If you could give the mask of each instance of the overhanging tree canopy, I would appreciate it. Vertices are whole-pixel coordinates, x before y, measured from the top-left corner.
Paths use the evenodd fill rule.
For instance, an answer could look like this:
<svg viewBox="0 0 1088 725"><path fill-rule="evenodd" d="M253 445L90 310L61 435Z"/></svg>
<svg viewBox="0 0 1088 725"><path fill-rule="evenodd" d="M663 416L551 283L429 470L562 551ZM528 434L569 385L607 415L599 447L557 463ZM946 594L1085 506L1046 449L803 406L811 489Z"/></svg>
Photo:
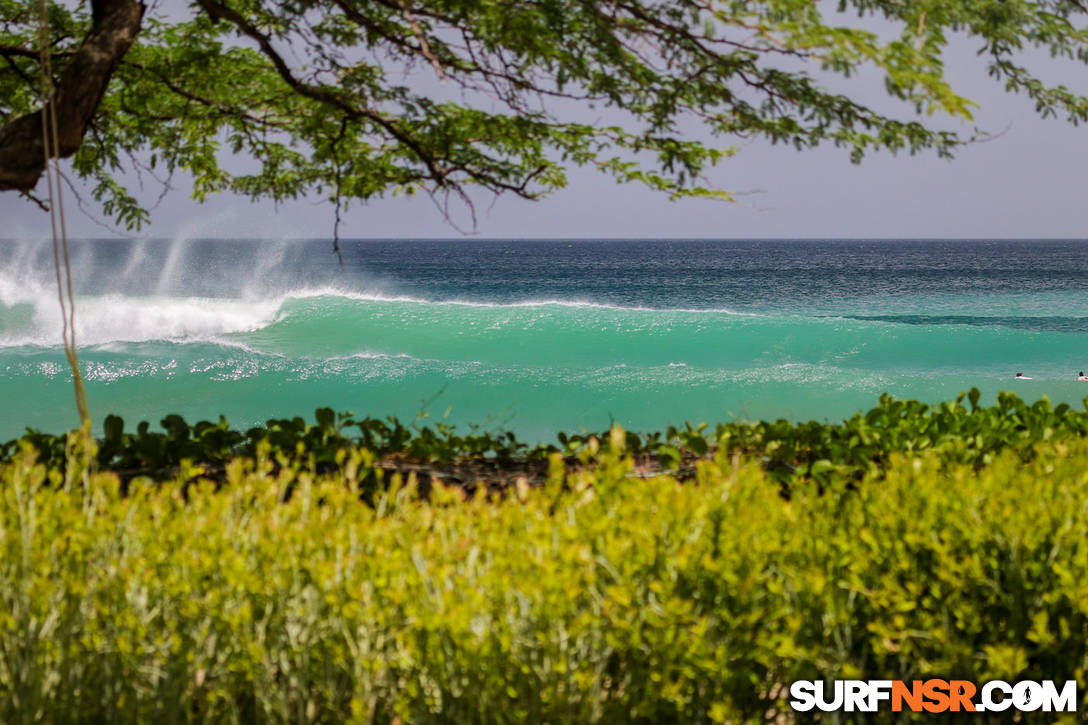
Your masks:
<svg viewBox="0 0 1088 725"><path fill-rule="evenodd" d="M535 198L565 184L568 165L593 165L623 181L638 181L676 196L729 196L704 182L703 171L730 154L735 139L759 137L806 148L826 141L846 148L855 160L870 149L951 152L969 138L929 122L935 112L970 121L972 105L944 80L944 54L951 33L968 34L1008 89L1028 94L1043 114L1063 113L1076 122L1088 117L1087 100L1063 87L1050 87L1026 69L1021 52L1032 45L1079 63L1088 62L1087 8L1072 0L930 0L914 1L842 0L837 5L800 0L208 0L147 6L135 0L95 0L47 6L61 156L72 156L74 172L90 181L106 212L129 226L140 226L147 214L116 178L128 162L191 173L196 198L222 190L281 200L314 191L340 199L368 199L396 191L464 194L471 187ZM40 115L38 0L0 0L0 190L32 191L45 168ZM852 75L869 66L884 75L895 116L825 87L813 73ZM224 167L226 149L257 161L244 172ZM692 140L688 118L703 125L715 142Z"/></svg>

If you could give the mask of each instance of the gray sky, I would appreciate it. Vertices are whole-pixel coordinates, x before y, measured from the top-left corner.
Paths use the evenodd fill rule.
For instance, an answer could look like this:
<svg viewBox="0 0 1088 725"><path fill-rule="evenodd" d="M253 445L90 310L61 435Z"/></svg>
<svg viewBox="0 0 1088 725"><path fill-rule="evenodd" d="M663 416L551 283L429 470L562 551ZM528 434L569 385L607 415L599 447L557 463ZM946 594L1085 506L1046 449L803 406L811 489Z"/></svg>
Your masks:
<svg viewBox="0 0 1088 725"><path fill-rule="evenodd" d="M755 141L708 174L711 183L731 191L756 191L733 204L695 199L676 202L634 184L618 186L610 178L588 170L572 170L568 188L536 203L507 197L480 202L476 235L483 237L1024 237L1088 237L1088 127L1075 127L1062 120L1040 120L1026 99L1005 94L998 83L986 77L970 46L957 47L949 70L954 87L983 106L975 119L986 130L1005 134L962 150L954 161L939 160L932 154L910 156L870 155L858 166L850 163L845 152L830 147L801 152ZM142 234L158 237L219 237L302 238L331 236L333 217L329 204L303 201L278 206L220 194L202 205L189 200L184 182L153 212L151 228ZM379 200L353 207L344 218L342 237L426 238L460 236L425 197ZM1 236L22 238L48 235L48 216L13 193L0 194ZM883 106L881 84L874 78L836 83L840 89ZM68 216L70 236L115 236L71 209ZM1084 89L1088 67L1065 66L1049 77ZM455 217L466 227L467 214Z"/></svg>

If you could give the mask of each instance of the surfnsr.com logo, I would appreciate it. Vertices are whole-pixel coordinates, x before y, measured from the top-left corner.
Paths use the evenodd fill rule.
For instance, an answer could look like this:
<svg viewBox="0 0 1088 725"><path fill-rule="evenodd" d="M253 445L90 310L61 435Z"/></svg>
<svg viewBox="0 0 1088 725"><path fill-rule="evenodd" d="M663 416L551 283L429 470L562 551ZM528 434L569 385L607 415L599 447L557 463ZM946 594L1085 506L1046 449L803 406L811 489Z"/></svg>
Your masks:
<svg viewBox="0 0 1088 725"><path fill-rule="evenodd" d="M790 688L790 705L797 712L813 711L877 712L881 710L935 713L948 712L998 712L1009 711L1076 712L1077 696L1077 681L1067 681L1059 687L1054 681L1022 681L1012 684L998 680L985 681L980 687L971 681L929 679L906 682L899 680L838 680L831 682L803 680L793 682Z"/></svg>

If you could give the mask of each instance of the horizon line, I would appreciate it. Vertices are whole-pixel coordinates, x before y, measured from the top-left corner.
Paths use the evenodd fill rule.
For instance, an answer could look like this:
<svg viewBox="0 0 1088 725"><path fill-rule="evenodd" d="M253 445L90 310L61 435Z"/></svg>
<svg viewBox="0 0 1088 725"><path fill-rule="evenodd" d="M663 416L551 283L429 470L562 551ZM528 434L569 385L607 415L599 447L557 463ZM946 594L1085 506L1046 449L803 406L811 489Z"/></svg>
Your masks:
<svg viewBox="0 0 1088 725"><path fill-rule="evenodd" d="M822 236L808 237L691 237L687 236L669 237L656 236L640 237L617 236L613 237L597 236L576 237L560 236L523 237L462 235L458 236L355 237L340 237L339 242L420 242L437 241L460 242L484 241L489 242L598 242L614 241L621 242L662 242L675 241L708 242L816 242L820 241L917 242L1088 242L1088 237L1022 237L1018 236L946 237L935 236L929 237L912 236L906 237L849 236L839 237ZM237 241L267 242L274 241L309 242L327 242L335 240L333 236L301 237L288 236L274 237L208 236L177 237L161 236L111 236L107 237L79 236L69 237L69 241ZM44 235L40 237L0 237L0 242L24 242L38 239L47 240L51 237Z"/></svg>

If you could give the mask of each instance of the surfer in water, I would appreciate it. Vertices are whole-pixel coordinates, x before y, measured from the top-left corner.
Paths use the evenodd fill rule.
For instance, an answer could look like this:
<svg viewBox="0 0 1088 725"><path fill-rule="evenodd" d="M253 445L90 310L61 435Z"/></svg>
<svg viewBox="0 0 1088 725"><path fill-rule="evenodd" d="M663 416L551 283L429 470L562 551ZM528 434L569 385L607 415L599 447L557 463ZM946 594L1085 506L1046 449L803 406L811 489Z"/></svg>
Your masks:
<svg viewBox="0 0 1088 725"><path fill-rule="evenodd" d="M1076 379L1078 381L1088 381L1088 376L1085 375L1084 371L1080 371Z"/></svg>
<svg viewBox="0 0 1088 725"><path fill-rule="evenodd" d="M1022 372L1017 372L1014 379L1019 380L1032 380L1032 378L1030 377L1025 377Z"/></svg>

